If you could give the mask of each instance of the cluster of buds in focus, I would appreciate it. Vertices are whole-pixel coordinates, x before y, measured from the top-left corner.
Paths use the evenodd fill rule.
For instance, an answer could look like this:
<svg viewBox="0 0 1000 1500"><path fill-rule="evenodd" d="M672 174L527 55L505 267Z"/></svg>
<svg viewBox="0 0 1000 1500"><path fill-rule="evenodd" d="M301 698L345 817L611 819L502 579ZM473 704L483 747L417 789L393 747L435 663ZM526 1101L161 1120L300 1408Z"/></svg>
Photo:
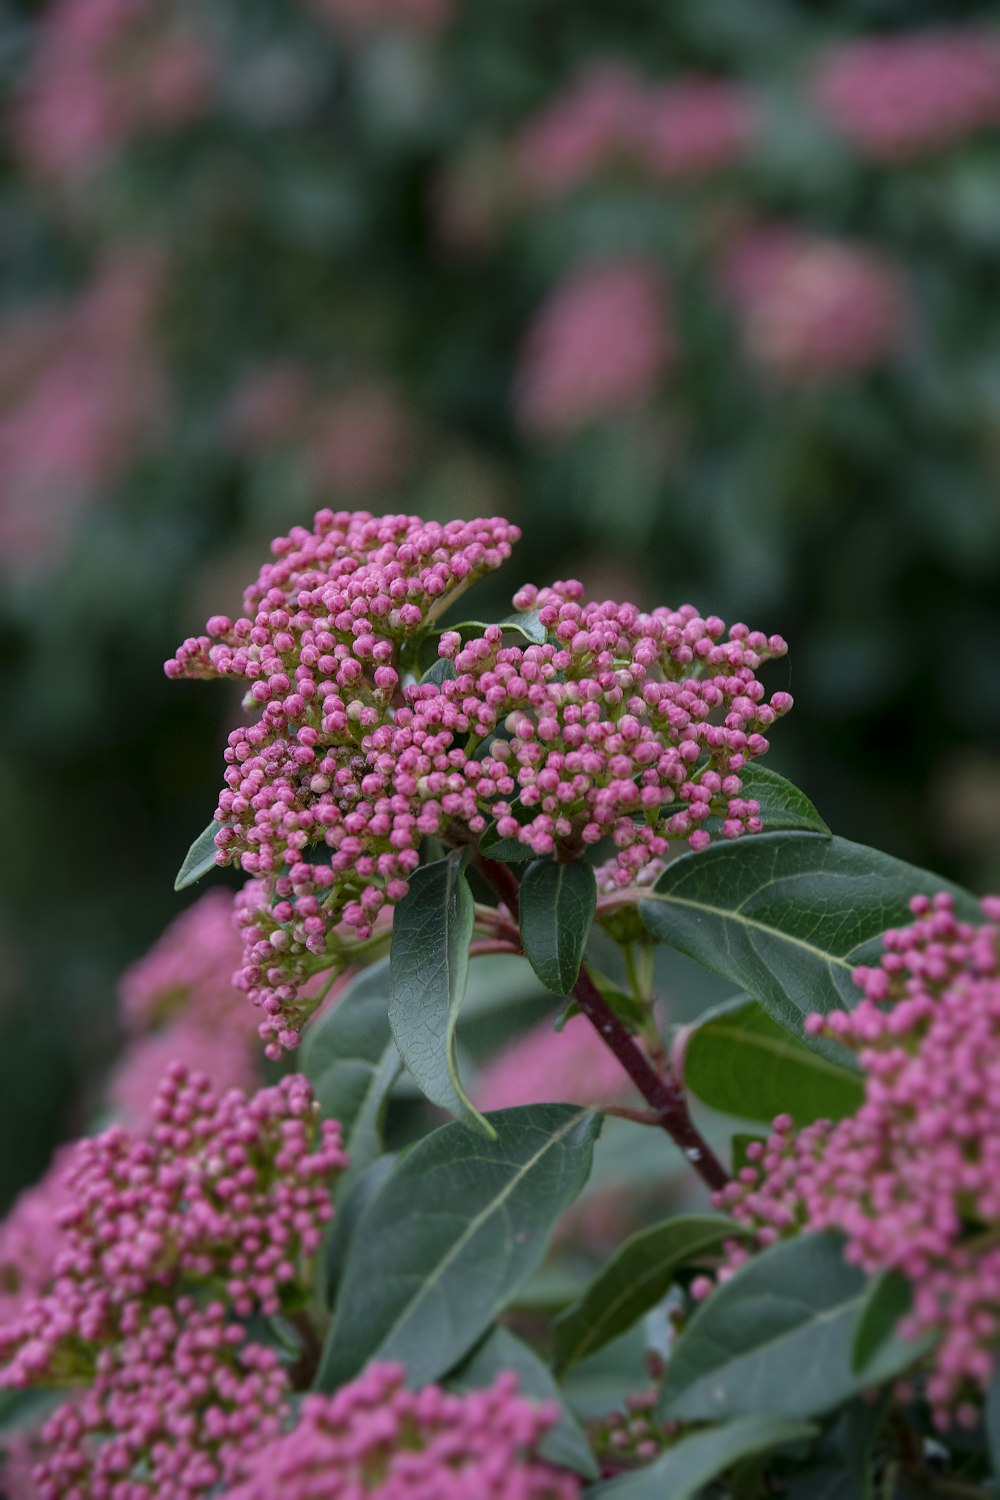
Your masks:
<svg viewBox="0 0 1000 1500"><path fill-rule="evenodd" d="M709 820L718 818L724 838L760 830L757 803L742 797L741 770L768 750L767 729L792 703L785 691L767 697L757 669L786 650L784 640L700 615L693 606L644 612L631 603L585 602L578 581L523 587L513 598L517 614L503 624L440 629L435 622L466 587L508 557L518 529L498 518L436 525L414 517L319 511L312 532L300 527L272 544L275 557L246 595L244 618L213 617L204 636L186 641L165 669L173 677L237 677L251 683L246 702L260 717L228 736L226 783L216 812L218 864L239 864L253 879L237 904L245 957L237 982L266 1015L260 1029L272 1057L296 1043L315 1002L302 989L314 973L342 969L373 932L381 914L405 896L426 836L457 846L477 842L492 824L501 838L516 838L535 855L573 859L607 838L617 848L612 884L626 887L676 839L697 851L710 843ZM438 661L418 681L415 670L421 644L437 640Z"/></svg>

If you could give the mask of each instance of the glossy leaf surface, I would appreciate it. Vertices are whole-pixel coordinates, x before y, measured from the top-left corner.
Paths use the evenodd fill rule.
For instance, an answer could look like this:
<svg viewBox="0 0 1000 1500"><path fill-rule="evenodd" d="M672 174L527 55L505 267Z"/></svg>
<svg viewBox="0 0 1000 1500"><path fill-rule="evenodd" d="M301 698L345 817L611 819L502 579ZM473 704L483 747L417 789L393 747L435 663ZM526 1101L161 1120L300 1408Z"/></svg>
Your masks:
<svg viewBox="0 0 1000 1500"><path fill-rule="evenodd" d="M214 820L192 843L175 879L174 890L178 892L195 884L217 867L215 838L222 826Z"/></svg>
<svg viewBox="0 0 1000 1500"><path fill-rule="evenodd" d="M405 1066L428 1099L455 1114L485 1134L492 1134L482 1115L471 1105L459 1077L456 1052L458 1019L465 993L474 920L474 899L463 871L469 855L467 850L419 868L410 879L410 890L395 910L390 960L388 1017L393 1036Z"/></svg>
<svg viewBox="0 0 1000 1500"><path fill-rule="evenodd" d="M590 932L596 906L596 883L593 868L582 860L561 864L548 858L532 861L521 882L521 936L524 952L540 981L556 994L562 996L570 994L576 981Z"/></svg>
<svg viewBox="0 0 1000 1500"><path fill-rule="evenodd" d="M540 1263L556 1222L585 1185L601 1120L594 1112L567 1105L534 1105L493 1113L488 1117L497 1139L489 1140L455 1122L424 1138L399 1159L356 1228L342 1273L336 1313L320 1371L319 1386L328 1390L357 1373L369 1359L399 1359L415 1384L430 1382L449 1371L473 1346Z"/></svg>
<svg viewBox="0 0 1000 1500"><path fill-rule="evenodd" d="M860 1270L844 1262L840 1235L800 1235L754 1257L717 1289L697 1311L674 1348L662 1390L662 1411L669 1417L687 1420L714 1420L767 1413L794 1418L820 1415L856 1395L863 1385L851 1362L855 1325L869 1285Z"/></svg>
<svg viewBox="0 0 1000 1500"><path fill-rule="evenodd" d="M931 874L859 844L800 831L748 837L682 857L668 866L638 910L655 938L693 958L758 1000L777 1021L800 1035L803 1015L854 1005L860 996L850 977L854 966L878 956L882 932L911 920L907 904L915 893L952 892L960 918L982 920L980 905L967 893Z"/></svg>
<svg viewBox="0 0 1000 1500"><path fill-rule="evenodd" d="M863 1100L863 1085L859 1075L806 1045L776 1021L756 1002L742 996L711 1013L688 1037L684 1054L684 1080L686 1088L709 1106L748 1119L769 1123L778 1113L788 1112L801 1127L821 1118L838 1119L856 1110Z"/></svg>
<svg viewBox="0 0 1000 1500"><path fill-rule="evenodd" d="M694 1215L673 1218L635 1234L625 1242L580 1297L557 1318L553 1326L553 1358L556 1369L561 1372L612 1341L632 1326L667 1293L678 1269L718 1249L724 1240L742 1232L732 1219L721 1215Z"/></svg>

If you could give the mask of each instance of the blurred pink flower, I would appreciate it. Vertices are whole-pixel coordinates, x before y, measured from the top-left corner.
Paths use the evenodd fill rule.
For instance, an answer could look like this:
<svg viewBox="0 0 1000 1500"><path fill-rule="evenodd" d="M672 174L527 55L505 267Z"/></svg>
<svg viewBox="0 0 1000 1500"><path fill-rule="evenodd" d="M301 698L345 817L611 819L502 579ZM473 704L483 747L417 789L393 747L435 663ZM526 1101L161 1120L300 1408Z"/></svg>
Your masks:
<svg viewBox="0 0 1000 1500"><path fill-rule="evenodd" d="M151 1122L149 1113L160 1081L172 1062L206 1074L217 1094L235 1086L251 1092L258 1084L261 1047L258 1033L259 1017L232 981L241 960L242 946L233 918L233 892L218 888L207 893L180 914L145 955L124 974L119 983L119 997L124 1023L132 1035L109 1086L109 1100L117 1115L129 1129L144 1130Z"/></svg>
<svg viewBox="0 0 1000 1500"><path fill-rule="evenodd" d="M723 80L689 78L647 92L638 124L638 145L641 162L656 177L665 180L695 179L737 164L747 157L755 139L756 123L750 96L742 86Z"/></svg>
<svg viewBox="0 0 1000 1500"><path fill-rule="evenodd" d="M26 163L39 172L69 179L100 167L138 133L175 128L200 115L210 105L217 64L207 32L148 0L57 0L43 15L13 117L14 144Z"/></svg>
<svg viewBox="0 0 1000 1500"><path fill-rule="evenodd" d="M515 164L522 181L538 196L552 196L571 190L601 172L623 166L659 180L676 181L696 178L727 168L745 158L752 144L756 126L750 97L741 85L722 79L681 76L662 86L651 86L625 66L609 63L586 72L522 126L514 143Z"/></svg>
<svg viewBox="0 0 1000 1500"><path fill-rule="evenodd" d="M166 400L161 371L151 349L150 330L162 278L159 257L144 247L125 244L113 250L75 303L19 313L4 329L6 348L0 360L0 467L6 475L0 513L0 553L10 560L29 565L58 556L65 546L74 514L91 500L99 487L113 482L161 433Z"/></svg>
<svg viewBox="0 0 1000 1500"><path fill-rule="evenodd" d="M530 1103L565 1102L599 1106L632 1099L636 1092L621 1065L605 1045L591 1023L583 1016L575 1016L557 1033L548 1022L541 1024L508 1045L483 1071L474 1094L477 1107L482 1110L502 1109Z"/></svg>
<svg viewBox="0 0 1000 1500"><path fill-rule="evenodd" d="M294 438L301 428L312 393L308 373L291 358L258 365L245 374L230 393L223 418L223 430L233 447L244 454L252 455Z"/></svg>
<svg viewBox="0 0 1000 1500"><path fill-rule="evenodd" d="M615 63L593 67L524 124L515 143L515 158L522 179L539 194L550 195L566 191L629 155L639 133L645 104L642 82L628 69Z"/></svg>
<svg viewBox="0 0 1000 1500"><path fill-rule="evenodd" d="M738 319L749 358L762 369L782 379L837 377L863 370L889 357L900 345L905 321L906 300L900 272L893 264L873 252L784 225L754 227L740 234L724 255L721 268L722 288Z"/></svg>
<svg viewBox="0 0 1000 1500"><path fill-rule="evenodd" d="M338 391L323 390L306 369L290 360L279 360L250 371L231 393L222 423L232 447L250 458L285 443L299 451L313 483L326 497L365 496L386 488L401 478L411 465L416 434L414 419L394 390L375 379L359 380L353 387Z"/></svg>
<svg viewBox="0 0 1000 1500"><path fill-rule="evenodd" d="M656 265L646 261L617 260L584 267L572 273L550 296L540 309L524 340L515 381L514 402L520 424L529 434L558 435L644 403L674 361L675 344L666 284Z"/></svg>
<svg viewBox="0 0 1000 1500"><path fill-rule="evenodd" d="M996 32L954 28L919 31L908 35L879 37L847 44L829 53L813 83L814 100L828 121L866 155L882 161L903 160L955 142L987 126L1000 123L1000 37Z"/></svg>
<svg viewBox="0 0 1000 1500"><path fill-rule="evenodd" d="M219 1096L236 1087L250 1094L260 1083L260 1061L262 1054L255 1014L242 995L233 991L231 1008L225 1018L217 1016L213 1024L194 1014L184 1014L160 1030L130 1041L109 1084L108 1097L116 1119L131 1131L146 1132L155 1124L152 1112L160 1082L172 1064L180 1064L189 1071L205 1073Z"/></svg>
<svg viewBox="0 0 1000 1500"><path fill-rule="evenodd" d="M60 1245L57 1215L70 1198L63 1179L72 1147L63 1147L57 1152L44 1176L35 1184L22 1191L0 1224L0 1326L17 1315L26 1301L41 1294L48 1286Z"/></svg>
<svg viewBox="0 0 1000 1500"><path fill-rule="evenodd" d="M413 419L393 389L370 381L316 403L311 412L305 443L306 463L316 483L329 498L371 494L396 482L410 466L415 436Z"/></svg>

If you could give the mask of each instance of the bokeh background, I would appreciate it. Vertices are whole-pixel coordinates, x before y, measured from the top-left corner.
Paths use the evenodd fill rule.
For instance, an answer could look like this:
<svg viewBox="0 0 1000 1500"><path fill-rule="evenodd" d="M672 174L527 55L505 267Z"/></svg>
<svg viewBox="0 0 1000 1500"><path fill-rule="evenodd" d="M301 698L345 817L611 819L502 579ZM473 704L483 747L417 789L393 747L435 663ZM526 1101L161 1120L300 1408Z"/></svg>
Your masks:
<svg viewBox="0 0 1000 1500"><path fill-rule="evenodd" d="M800 782L837 830L987 890L1000 884L1000 37L993 5L923 0L670 0L128 0L59 0L0 12L4 122L0 185L0 818L4 893L0 952L0 1204L43 1168L53 1144L92 1118L97 1079L120 1045L114 981L192 897L171 891L177 865L214 808L225 732L239 705L223 686L167 683L160 664L211 612L233 613L271 538L324 504L438 516L505 513L525 537L484 607L500 607L521 582L579 575L593 592L648 604L685 602L787 637L794 712L777 734L772 764Z"/></svg>

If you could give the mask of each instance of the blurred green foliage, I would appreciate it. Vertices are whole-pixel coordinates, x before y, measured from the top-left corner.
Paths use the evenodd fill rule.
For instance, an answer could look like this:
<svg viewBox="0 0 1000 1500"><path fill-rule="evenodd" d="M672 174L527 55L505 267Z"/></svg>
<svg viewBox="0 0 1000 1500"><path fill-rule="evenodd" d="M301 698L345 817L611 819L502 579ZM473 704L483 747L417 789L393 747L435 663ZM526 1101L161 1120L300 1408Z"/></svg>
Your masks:
<svg viewBox="0 0 1000 1500"><path fill-rule="evenodd" d="M520 582L580 575L593 591L653 604L691 602L788 638L795 711L776 736L774 765L799 781L835 829L984 889L1000 879L1000 615L1000 306L996 294L1000 175L996 130L985 128L892 163L869 158L820 118L808 82L827 50L866 36L990 20L989 4L860 0L830 8L793 0L623 0L613 6L564 0L460 0L435 26L391 19L404 5L337 5L248 0L122 8L87 0L9 8L0 25L0 64L13 101L0 183L0 455L9 478L0 505L0 656L4 682L0 793L6 887L0 940L1 1200L42 1168L53 1141L85 1119L89 1080L114 1050L113 981L187 898L172 895L173 873L215 802L225 730L239 704L225 689L166 683L159 664L210 612L234 612L272 537L325 504L442 516L506 513L525 538L489 601L501 611ZM878 253L904 288L906 324L886 358L832 378L775 379L755 365L715 269L729 242L753 221L775 222ZM753 146L725 170L668 183L611 162L565 191L531 196L517 172L519 131L591 66L611 61L654 86L705 74L739 83L754 110ZM526 335L544 301L581 265L640 257L669 282L673 357L645 399L563 431L541 433L519 422L515 400ZM137 304L115 301L136 262L146 266ZM172 82L153 75L181 38Z"/></svg>

